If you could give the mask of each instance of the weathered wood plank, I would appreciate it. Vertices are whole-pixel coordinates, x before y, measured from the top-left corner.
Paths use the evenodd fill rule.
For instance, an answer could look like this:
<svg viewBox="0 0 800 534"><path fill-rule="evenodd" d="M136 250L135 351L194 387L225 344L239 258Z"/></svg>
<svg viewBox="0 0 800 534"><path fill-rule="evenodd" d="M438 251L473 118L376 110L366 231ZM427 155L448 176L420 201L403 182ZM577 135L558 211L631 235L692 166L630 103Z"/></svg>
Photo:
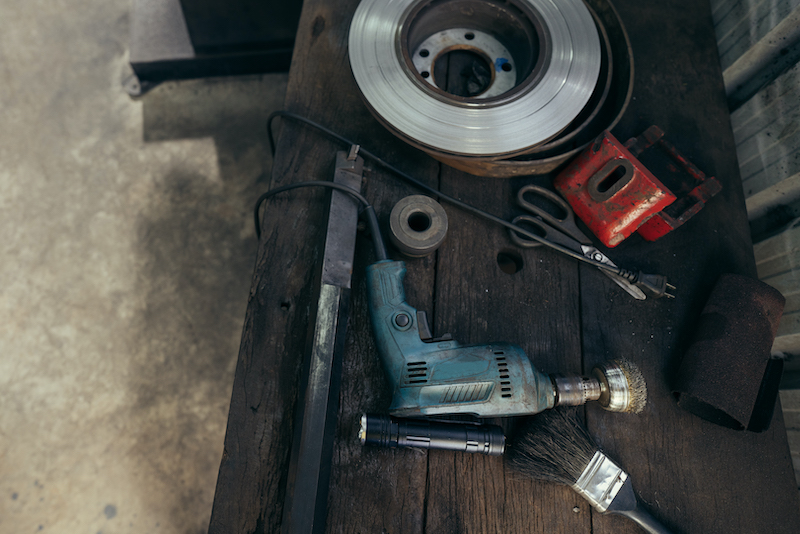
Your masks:
<svg viewBox="0 0 800 534"><path fill-rule="evenodd" d="M306 244L321 241L324 209L312 209L313 202L321 206L325 198L317 193L300 192L275 199L268 205L248 308L236 374L224 450L210 528L210 532L245 532L272 531L280 524L287 466L292 433L292 424L301 358L296 356L304 353L308 322L307 315L312 303L313 272L321 251ZM294 217L274 216L291 212ZM318 171L333 173L332 167Z"/></svg>
<svg viewBox="0 0 800 534"><path fill-rule="evenodd" d="M460 342L481 344L508 342L521 346L541 372L579 372L581 364L579 325L578 263L543 248L520 250L514 246L503 228L450 208L450 227L449 239L440 250L437 277L436 325L439 332L451 332ZM576 494L562 488L516 477L504 467L502 459L437 453L429 456L429 484L426 532L456 533L461 532L501 533L514 532L582 532L590 529L588 508ZM509 219L524 212L512 205L521 180L489 180L477 178L449 169L443 169L442 192L467 200L492 213ZM498 263L499 254L517 255L522 269L512 274L505 272ZM505 421L506 428L512 430L515 421ZM577 505L581 513L572 512Z"/></svg>

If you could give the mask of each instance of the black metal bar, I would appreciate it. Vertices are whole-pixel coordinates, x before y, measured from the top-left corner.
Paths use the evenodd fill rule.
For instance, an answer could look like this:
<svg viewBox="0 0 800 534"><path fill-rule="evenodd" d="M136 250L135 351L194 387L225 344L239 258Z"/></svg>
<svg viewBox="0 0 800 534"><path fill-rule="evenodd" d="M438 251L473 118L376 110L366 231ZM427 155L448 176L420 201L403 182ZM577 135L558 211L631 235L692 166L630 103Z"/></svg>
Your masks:
<svg viewBox="0 0 800 534"><path fill-rule="evenodd" d="M295 433L288 477L282 526L282 534L304 534L324 532L327 513L327 501L333 438L335 431L342 360L349 308L351 275L353 269L359 205L351 196L339 191L332 191L318 301L312 325L311 345L305 362L296 416ZM363 160L352 153L338 152L334 181L359 192L361 188Z"/></svg>

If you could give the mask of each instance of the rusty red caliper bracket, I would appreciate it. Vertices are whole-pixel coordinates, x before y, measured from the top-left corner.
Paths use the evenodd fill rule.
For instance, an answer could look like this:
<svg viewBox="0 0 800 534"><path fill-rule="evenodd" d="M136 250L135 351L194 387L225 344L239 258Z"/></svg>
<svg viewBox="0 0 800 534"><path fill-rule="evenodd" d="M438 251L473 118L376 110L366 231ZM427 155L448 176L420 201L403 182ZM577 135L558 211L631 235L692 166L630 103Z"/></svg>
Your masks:
<svg viewBox="0 0 800 534"><path fill-rule="evenodd" d="M609 132L604 132L595 141L555 178L554 185L571 206L575 213L606 246L615 247L634 232L638 232L645 240L654 241L680 226L702 209L706 202L721 190L721 184L713 177L708 177L684 157L669 143L663 139L665 133L657 126L651 126L642 135L630 139L623 145ZM666 187L638 158L648 149L658 149L665 157L664 174L670 174L672 190Z"/></svg>

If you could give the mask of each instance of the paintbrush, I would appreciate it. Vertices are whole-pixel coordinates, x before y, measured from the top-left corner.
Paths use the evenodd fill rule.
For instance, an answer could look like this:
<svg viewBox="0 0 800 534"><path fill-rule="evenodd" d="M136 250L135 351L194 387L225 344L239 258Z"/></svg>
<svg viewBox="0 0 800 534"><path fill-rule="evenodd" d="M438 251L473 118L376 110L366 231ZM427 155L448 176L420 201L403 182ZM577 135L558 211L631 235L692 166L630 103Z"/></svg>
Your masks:
<svg viewBox="0 0 800 534"><path fill-rule="evenodd" d="M579 422L574 412L558 408L533 416L524 431L508 446L507 459L509 466L516 472L536 479L550 481L570 486L588 501L599 513L623 515L633 520L650 534L671 534L668 530L644 509L637 498L630 478L624 470L600 451L585 427Z"/></svg>

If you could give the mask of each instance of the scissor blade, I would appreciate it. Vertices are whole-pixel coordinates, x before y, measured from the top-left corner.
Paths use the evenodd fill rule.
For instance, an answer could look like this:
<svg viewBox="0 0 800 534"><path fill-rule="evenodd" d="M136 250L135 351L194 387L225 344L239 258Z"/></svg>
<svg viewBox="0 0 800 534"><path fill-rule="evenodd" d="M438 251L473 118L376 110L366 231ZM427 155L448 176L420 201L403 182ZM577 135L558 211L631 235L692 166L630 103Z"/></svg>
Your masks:
<svg viewBox="0 0 800 534"><path fill-rule="evenodd" d="M647 295L639 288L631 283L620 275L607 271L598 267L599 270L613 281L634 298L638 300L645 300ZM582 251L585 257L592 259L610 266L616 267L615 263L595 247L586 246L582 246Z"/></svg>

